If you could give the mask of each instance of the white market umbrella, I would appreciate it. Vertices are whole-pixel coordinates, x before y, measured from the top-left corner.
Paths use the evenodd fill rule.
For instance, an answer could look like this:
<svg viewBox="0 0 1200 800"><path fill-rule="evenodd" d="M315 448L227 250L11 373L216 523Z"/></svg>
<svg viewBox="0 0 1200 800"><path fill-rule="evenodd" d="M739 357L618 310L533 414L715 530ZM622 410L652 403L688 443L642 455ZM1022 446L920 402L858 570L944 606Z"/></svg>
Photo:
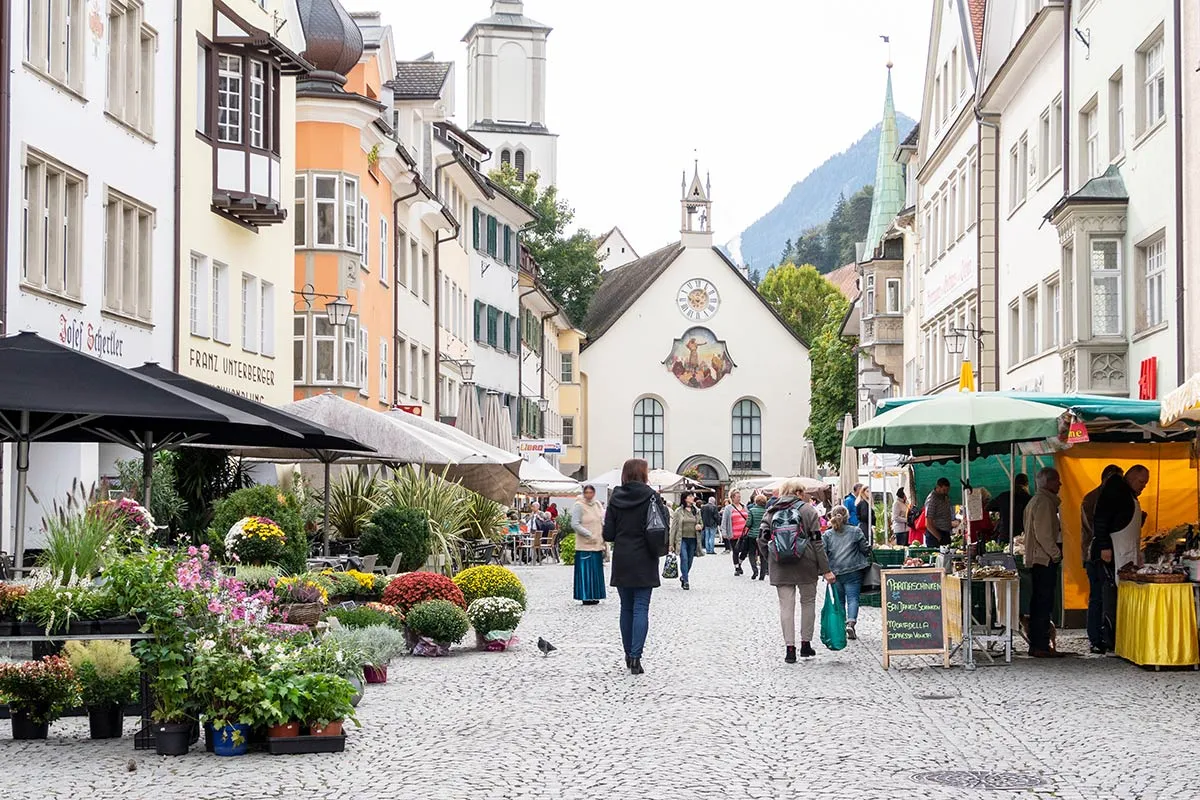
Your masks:
<svg viewBox="0 0 1200 800"><path fill-rule="evenodd" d="M495 391L489 391L485 397L482 413L482 431L479 438L496 448L508 452L515 452L516 448L512 431L511 416L502 404L500 394Z"/></svg>
<svg viewBox="0 0 1200 800"><path fill-rule="evenodd" d="M474 383L463 383L460 392L459 408L455 428L472 437L479 439L483 438L483 428L477 390Z"/></svg>
<svg viewBox="0 0 1200 800"><path fill-rule="evenodd" d="M818 466L814 442L810 439L804 439L802 447L797 472L799 476L809 477L813 477L817 475Z"/></svg>
<svg viewBox="0 0 1200 800"><path fill-rule="evenodd" d="M663 469L650 470L648 484L660 492L671 493L694 489L701 490L707 487L686 477ZM585 481L586 484L595 486L599 492L600 486L609 489L621 484L621 468L615 468L596 477Z"/></svg>
<svg viewBox="0 0 1200 800"><path fill-rule="evenodd" d="M556 496L573 496L581 493L581 483L562 474L540 454L536 459L523 460L520 469L521 488L525 489L534 494Z"/></svg>
<svg viewBox="0 0 1200 800"><path fill-rule="evenodd" d="M1197 373L1181 386L1165 396L1161 403L1161 424L1166 427L1182 420L1200 421L1200 373Z"/></svg>
<svg viewBox="0 0 1200 800"><path fill-rule="evenodd" d="M845 498L851 494L854 484L858 482L858 468L859 462L857 450L847 445L847 439L854 428L853 418L850 414L846 414L843 422L841 458L838 487L840 498Z"/></svg>

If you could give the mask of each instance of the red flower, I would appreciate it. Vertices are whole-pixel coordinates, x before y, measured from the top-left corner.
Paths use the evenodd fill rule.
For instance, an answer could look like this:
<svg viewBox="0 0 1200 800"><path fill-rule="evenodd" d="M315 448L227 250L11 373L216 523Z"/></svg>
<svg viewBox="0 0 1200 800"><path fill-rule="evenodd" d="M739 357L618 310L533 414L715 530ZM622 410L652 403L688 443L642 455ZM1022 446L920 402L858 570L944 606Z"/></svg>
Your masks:
<svg viewBox="0 0 1200 800"><path fill-rule="evenodd" d="M414 606L427 600L438 599L446 600L459 606L465 610L467 606L463 591L450 579L437 573L415 572L402 575L390 581L383 594L382 603L396 607L405 615Z"/></svg>

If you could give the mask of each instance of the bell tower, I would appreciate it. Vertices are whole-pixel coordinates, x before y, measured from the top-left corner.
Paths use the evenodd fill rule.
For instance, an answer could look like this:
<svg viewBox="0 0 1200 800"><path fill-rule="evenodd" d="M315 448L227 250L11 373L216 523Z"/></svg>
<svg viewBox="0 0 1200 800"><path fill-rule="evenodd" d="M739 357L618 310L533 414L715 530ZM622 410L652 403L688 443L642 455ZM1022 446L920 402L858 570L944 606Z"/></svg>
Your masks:
<svg viewBox="0 0 1200 800"><path fill-rule="evenodd" d="M713 242L712 221L711 180L707 174L704 182L699 178L698 158L694 165L694 174L689 185L685 170L681 183L681 241L684 247L711 247Z"/></svg>

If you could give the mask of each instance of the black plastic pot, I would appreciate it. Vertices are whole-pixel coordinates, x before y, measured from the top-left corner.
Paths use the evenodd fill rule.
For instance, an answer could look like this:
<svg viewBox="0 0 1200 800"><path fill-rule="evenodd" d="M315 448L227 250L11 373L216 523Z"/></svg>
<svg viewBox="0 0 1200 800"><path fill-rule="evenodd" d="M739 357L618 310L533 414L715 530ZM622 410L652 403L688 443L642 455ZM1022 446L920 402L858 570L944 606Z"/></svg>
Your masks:
<svg viewBox="0 0 1200 800"><path fill-rule="evenodd" d="M156 751L158 755L170 755L175 756L187 754L190 746L190 738L192 730L192 723L154 723L153 730Z"/></svg>
<svg viewBox="0 0 1200 800"><path fill-rule="evenodd" d="M96 623L91 620L77 620L70 623L66 632L68 636L81 636L90 635L96 632Z"/></svg>
<svg viewBox="0 0 1200 800"><path fill-rule="evenodd" d="M16 635L15 632L18 628L20 624L9 620L0 620L0 637L6 637Z"/></svg>
<svg viewBox="0 0 1200 800"><path fill-rule="evenodd" d="M32 721L26 712L11 712L12 735L14 740L27 740L48 739L49 722L40 723Z"/></svg>
<svg viewBox="0 0 1200 800"><path fill-rule="evenodd" d="M102 634L131 634L139 632L142 624L132 617L123 617L96 621L97 628L96 632Z"/></svg>
<svg viewBox="0 0 1200 800"><path fill-rule="evenodd" d="M88 707L88 714L91 739L106 739L121 738L123 734L123 714L124 710L120 704L106 707Z"/></svg>
<svg viewBox="0 0 1200 800"><path fill-rule="evenodd" d="M205 742L205 750L210 753L214 752L215 738L216 735L212 726L211 723L205 722L203 726Z"/></svg>
<svg viewBox="0 0 1200 800"><path fill-rule="evenodd" d="M17 628L17 635L24 636L37 636L44 635L45 631L42 626L31 622L21 622L16 624Z"/></svg>
<svg viewBox="0 0 1200 800"><path fill-rule="evenodd" d="M33 659L38 660L50 655L60 655L65 642L62 640L54 640L50 641L37 641L32 643L32 655ZM45 630L39 630L37 634L31 635L43 635Z"/></svg>
<svg viewBox="0 0 1200 800"><path fill-rule="evenodd" d="M272 755L289 754L329 753L345 752L346 734L335 736L306 736L275 738L267 738L267 751Z"/></svg>

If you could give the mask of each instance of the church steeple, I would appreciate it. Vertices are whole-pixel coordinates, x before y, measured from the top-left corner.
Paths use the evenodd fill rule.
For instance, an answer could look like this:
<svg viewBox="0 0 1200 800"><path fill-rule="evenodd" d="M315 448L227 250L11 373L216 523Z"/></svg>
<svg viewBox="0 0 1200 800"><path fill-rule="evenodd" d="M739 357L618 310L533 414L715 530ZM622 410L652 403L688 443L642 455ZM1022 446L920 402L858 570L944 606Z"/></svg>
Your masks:
<svg viewBox="0 0 1200 800"><path fill-rule="evenodd" d="M884 110L877 157L877 164L870 221L863 254L863 260L870 259L888 227L904 205L905 188L902 167L894 158L899 142L898 129L894 104L891 69L893 65L889 58L887 65L887 80Z"/></svg>
<svg viewBox="0 0 1200 800"><path fill-rule="evenodd" d="M698 158L694 163L694 175L689 185L685 170L681 182L681 230L684 246L712 246L712 223L711 178L706 174L704 183L699 176Z"/></svg>

